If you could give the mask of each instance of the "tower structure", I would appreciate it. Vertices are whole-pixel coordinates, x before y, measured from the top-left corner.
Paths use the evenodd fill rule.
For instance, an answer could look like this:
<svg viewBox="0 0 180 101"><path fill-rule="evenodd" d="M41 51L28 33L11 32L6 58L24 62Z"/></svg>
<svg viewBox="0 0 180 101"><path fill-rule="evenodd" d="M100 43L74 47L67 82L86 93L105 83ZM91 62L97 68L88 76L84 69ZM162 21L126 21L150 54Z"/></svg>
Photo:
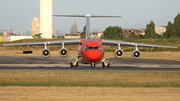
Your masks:
<svg viewBox="0 0 180 101"><path fill-rule="evenodd" d="M42 33L42 38L52 38L52 0L40 0L40 33Z"/></svg>

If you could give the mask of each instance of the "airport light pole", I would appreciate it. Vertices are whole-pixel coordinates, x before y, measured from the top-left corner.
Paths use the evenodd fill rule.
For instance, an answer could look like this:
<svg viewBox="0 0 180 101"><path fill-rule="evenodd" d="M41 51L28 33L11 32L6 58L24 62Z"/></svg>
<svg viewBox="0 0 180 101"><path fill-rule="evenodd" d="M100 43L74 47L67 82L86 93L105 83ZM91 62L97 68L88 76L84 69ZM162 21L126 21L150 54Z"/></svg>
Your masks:
<svg viewBox="0 0 180 101"><path fill-rule="evenodd" d="M26 27L27 29L27 36L29 36L29 33L28 32L30 28Z"/></svg>

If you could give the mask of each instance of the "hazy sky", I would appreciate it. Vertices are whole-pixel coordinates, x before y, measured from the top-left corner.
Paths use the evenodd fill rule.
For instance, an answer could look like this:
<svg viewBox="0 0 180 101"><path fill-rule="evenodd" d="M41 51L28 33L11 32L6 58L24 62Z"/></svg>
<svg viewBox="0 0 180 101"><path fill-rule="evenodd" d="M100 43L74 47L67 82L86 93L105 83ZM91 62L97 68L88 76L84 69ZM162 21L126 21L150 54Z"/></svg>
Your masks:
<svg viewBox="0 0 180 101"><path fill-rule="evenodd" d="M180 14L180 0L53 0L53 13L54 15L63 14L85 15L88 13L91 15L119 15L123 17L124 18L117 18L113 19L105 18L91 18L91 28L94 29L104 29L109 26L120 26L123 28L133 28L146 27L146 24L150 22L151 19L155 22L156 26L167 25L168 21L174 22L174 18L179 12ZM31 28L31 22L33 19L33 17L38 17L40 16L39 12L40 12L39 6L40 4L40 0L0 0L0 30L6 30L8 27L11 28L11 21L12 23L12 29L18 32L25 31L29 30L27 28ZM75 21L76 21L78 28L79 31L82 31L83 28L86 23L86 19L84 18L69 18L53 17L53 23L55 26L55 32L61 28L61 32L65 33L69 32L70 29L74 22Z"/></svg>

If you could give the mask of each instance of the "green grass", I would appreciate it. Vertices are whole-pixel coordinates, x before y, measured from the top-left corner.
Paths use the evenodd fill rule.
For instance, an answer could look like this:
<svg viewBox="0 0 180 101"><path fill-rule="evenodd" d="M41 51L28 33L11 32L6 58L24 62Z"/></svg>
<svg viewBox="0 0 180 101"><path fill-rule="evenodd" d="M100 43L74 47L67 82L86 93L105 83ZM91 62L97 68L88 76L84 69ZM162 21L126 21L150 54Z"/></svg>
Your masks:
<svg viewBox="0 0 180 101"><path fill-rule="evenodd" d="M75 87L79 86L80 87L180 87L180 72L59 72L29 71L0 71L0 86L60 86Z"/></svg>

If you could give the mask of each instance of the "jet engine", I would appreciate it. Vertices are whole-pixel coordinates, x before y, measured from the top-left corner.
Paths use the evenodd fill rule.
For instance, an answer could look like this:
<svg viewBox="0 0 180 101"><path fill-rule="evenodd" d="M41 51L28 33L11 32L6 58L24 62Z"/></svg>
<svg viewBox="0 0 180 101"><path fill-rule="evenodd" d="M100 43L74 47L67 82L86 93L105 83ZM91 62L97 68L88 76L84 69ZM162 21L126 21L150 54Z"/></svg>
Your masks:
<svg viewBox="0 0 180 101"><path fill-rule="evenodd" d="M141 52L138 50L134 50L132 53L132 57L135 59L139 59L141 55Z"/></svg>
<svg viewBox="0 0 180 101"><path fill-rule="evenodd" d="M124 51L121 49L116 49L115 52L115 56L118 58L122 58L124 54Z"/></svg>
<svg viewBox="0 0 180 101"><path fill-rule="evenodd" d="M68 52L66 48L61 48L59 52L59 55L64 58L68 55Z"/></svg>
<svg viewBox="0 0 180 101"><path fill-rule="evenodd" d="M41 53L44 58L48 58L50 55L50 50L46 48L44 49L43 49Z"/></svg>

